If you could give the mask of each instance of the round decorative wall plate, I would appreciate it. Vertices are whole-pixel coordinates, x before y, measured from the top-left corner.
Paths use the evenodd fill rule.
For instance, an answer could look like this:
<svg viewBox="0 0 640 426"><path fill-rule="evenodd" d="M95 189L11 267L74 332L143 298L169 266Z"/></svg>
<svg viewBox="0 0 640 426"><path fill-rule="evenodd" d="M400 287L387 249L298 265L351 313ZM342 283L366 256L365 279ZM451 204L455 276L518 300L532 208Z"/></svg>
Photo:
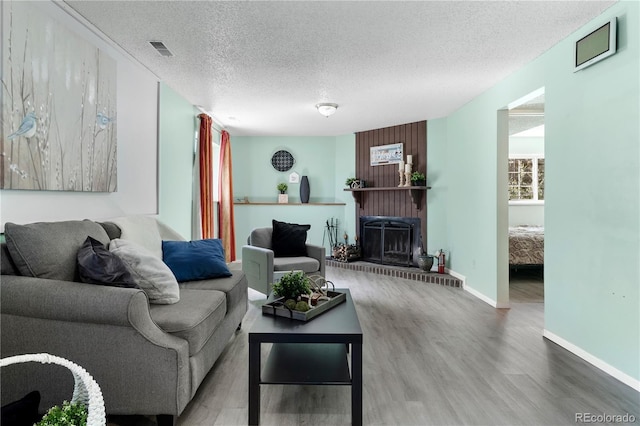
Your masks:
<svg viewBox="0 0 640 426"><path fill-rule="evenodd" d="M293 166L295 162L294 158L291 153L285 150L280 150L273 154L271 159L271 163L274 168L280 172L284 172L290 170Z"/></svg>

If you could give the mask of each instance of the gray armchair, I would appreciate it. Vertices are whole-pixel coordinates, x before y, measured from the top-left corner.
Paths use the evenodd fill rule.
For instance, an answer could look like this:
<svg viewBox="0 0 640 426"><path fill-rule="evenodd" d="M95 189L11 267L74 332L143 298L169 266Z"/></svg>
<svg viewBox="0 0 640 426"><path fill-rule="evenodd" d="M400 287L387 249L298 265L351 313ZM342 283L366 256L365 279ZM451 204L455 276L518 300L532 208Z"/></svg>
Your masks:
<svg viewBox="0 0 640 426"><path fill-rule="evenodd" d="M308 275L318 275L325 276L325 247L306 243L307 256L289 257L275 257L271 242L273 229L269 228L257 228L253 230L247 240L248 244L242 247L242 268L247 278L249 287L266 295L270 294L272 283L287 271L302 271Z"/></svg>

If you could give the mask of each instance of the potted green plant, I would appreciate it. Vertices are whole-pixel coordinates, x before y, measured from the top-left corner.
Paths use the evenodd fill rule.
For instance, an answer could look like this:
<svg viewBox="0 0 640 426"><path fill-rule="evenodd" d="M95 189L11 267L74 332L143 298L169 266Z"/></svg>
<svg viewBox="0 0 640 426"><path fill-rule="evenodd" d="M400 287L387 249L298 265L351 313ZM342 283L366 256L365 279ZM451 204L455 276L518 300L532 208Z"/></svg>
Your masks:
<svg viewBox="0 0 640 426"><path fill-rule="evenodd" d="M87 407L83 404L64 401L62 407L56 405L48 410L47 412L36 426L86 426L87 422L88 412Z"/></svg>
<svg viewBox="0 0 640 426"><path fill-rule="evenodd" d="M364 188L364 181L354 177L349 177L351 178L346 179L345 184L348 188Z"/></svg>
<svg viewBox="0 0 640 426"><path fill-rule="evenodd" d="M424 186L426 183L426 178L425 174L422 173L417 171L414 171L411 175L410 179L413 186Z"/></svg>
<svg viewBox="0 0 640 426"><path fill-rule="evenodd" d="M286 193L288 186L286 183L279 183L277 186L277 190L279 191L278 202L281 203L288 203L288 196Z"/></svg>
<svg viewBox="0 0 640 426"><path fill-rule="evenodd" d="M272 287L274 294L285 299L284 304L292 310L306 311L309 310L309 306L306 302L298 300L301 295L308 294L310 293L310 287L309 278L302 272L288 272L282 276L280 280L274 283Z"/></svg>
<svg viewBox="0 0 640 426"><path fill-rule="evenodd" d="M281 194L285 194L288 188L288 185L285 183L280 183L277 185L277 189L280 193Z"/></svg>

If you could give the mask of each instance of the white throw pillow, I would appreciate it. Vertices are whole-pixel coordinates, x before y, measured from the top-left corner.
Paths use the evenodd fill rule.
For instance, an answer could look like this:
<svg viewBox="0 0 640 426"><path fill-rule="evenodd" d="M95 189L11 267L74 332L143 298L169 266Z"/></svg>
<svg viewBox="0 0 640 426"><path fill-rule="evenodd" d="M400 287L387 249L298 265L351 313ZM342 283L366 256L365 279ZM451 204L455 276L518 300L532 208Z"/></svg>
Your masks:
<svg viewBox="0 0 640 426"><path fill-rule="evenodd" d="M131 241L122 239L113 239L109 245L109 250L115 254L127 264L137 285L144 290L149 299L150 303L157 304L172 304L179 301L179 285L173 273L165 263L143 247Z"/></svg>

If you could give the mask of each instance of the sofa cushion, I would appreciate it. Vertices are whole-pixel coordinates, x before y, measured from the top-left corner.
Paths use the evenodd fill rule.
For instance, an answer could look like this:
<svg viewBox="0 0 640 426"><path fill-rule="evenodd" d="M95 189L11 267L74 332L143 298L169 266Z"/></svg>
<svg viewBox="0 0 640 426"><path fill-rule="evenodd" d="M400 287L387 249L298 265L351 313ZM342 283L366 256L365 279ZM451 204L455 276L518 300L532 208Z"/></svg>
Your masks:
<svg viewBox="0 0 640 426"><path fill-rule="evenodd" d="M138 288L126 264L116 254L111 252L101 243L91 237L87 237L86 241L78 251L77 255L79 275L80 280L85 283L104 285L129 288Z"/></svg>
<svg viewBox="0 0 640 426"><path fill-rule="evenodd" d="M155 323L166 332L188 341L190 357L198 353L210 338L215 330L224 318L227 312L224 293L212 290L200 290L182 289L179 303L168 305L150 305L150 314Z"/></svg>
<svg viewBox="0 0 640 426"><path fill-rule="evenodd" d="M140 215L127 216L110 219L109 222L116 225L121 231L120 239L132 241L150 252L159 259L162 259L162 240L156 219L152 217Z"/></svg>
<svg viewBox="0 0 640 426"><path fill-rule="evenodd" d="M122 232L120 228L115 224L111 222L98 222L103 228L109 237L110 240L121 238Z"/></svg>
<svg viewBox="0 0 640 426"><path fill-rule="evenodd" d="M247 301L247 285L244 273L240 270L231 270L232 275L229 277L203 280L180 283L181 292L188 289L207 290L215 290L223 292L226 296L227 306L227 310L230 311L236 306Z"/></svg>
<svg viewBox="0 0 640 426"><path fill-rule="evenodd" d="M151 304L170 304L177 303L180 298L180 294L177 280L167 265L153 254L141 246L131 241L120 239L114 239L109 244L109 250L119 256L127 265L136 283L146 294Z"/></svg>
<svg viewBox="0 0 640 426"><path fill-rule="evenodd" d="M286 257L307 256L306 246L307 232L310 228L310 225L303 225L280 222L272 219L273 230L271 246L274 253L274 257Z"/></svg>
<svg viewBox="0 0 640 426"><path fill-rule="evenodd" d="M78 281L77 262L76 258L78 250L83 244L87 237L90 236L104 244L109 242L108 236L102 227L95 222L88 220L81 221L41 222L23 225L5 223L5 236L9 252L14 263L21 275L42 278L70 281Z"/></svg>
<svg viewBox="0 0 640 426"><path fill-rule="evenodd" d="M19 272L12 259L8 249L7 244L4 242L0 244L0 275L19 275Z"/></svg>
<svg viewBox="0 0 640 426"><path fill-rule="evenodd" d="M310 273L317 272L320 268L320 264L318 260L314 258L306 257L281 257L279 258L274 258L274 271L281 271L300 270L306 273Z"/></svg>
<svg viewBox="0 0 640 426"><path fill-rule="evenodd" d="M193 241L162 241L163 260L169 267L179 282L199 280L231 276L225 260L224 249L220 239L205 239Z"/></svg>

